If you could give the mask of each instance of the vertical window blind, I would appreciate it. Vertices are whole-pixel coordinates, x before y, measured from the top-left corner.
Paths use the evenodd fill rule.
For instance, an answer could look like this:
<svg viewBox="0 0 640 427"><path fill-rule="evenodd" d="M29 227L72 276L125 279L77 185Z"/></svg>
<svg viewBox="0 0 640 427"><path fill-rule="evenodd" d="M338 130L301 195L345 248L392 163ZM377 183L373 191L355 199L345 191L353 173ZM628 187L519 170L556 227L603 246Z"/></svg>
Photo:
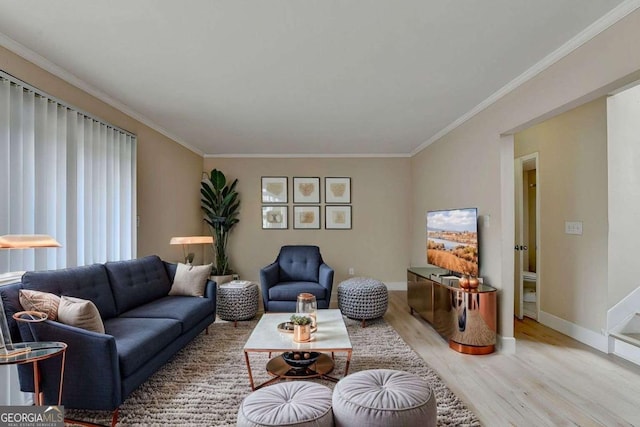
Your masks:
<svg viewBox="0 0 640 427"><path fill-rule="evenodd" d="M50 234L63 245L61 249L0 250L0 272L49 269L134 258L136 245L136 136L94 118L47 95L4 73L0 73L0 234Z"/></svg>

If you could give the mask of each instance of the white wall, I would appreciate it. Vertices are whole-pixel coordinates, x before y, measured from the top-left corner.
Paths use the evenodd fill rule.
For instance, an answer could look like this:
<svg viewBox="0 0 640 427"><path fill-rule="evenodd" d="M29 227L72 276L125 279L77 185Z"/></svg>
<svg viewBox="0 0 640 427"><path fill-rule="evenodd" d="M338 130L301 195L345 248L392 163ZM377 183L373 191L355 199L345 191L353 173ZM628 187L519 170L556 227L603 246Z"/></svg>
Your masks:
<svg viewBox="0 0 640 427"><path fill-rule="evenodd" d="M637 267L640 250L640 84L608 98L607 106L608 110L608 191L609 197L608 204L609 226L608 253L609 266L608 283L608 308L612 307L640 285L640 275Z"/></svg>
<svg viewBox="0 0 640 427"><path fill-rule="evenodd" d="M498 331L503 337L513 337L513 205L513 146L509 151L510 138L504 136L524 129L605 94L616 87L620 87L640 77L640 50L636 47L640 36L640 11L636 10L571 53L505 96L426 148L412 159L412 246L411 260L413 264L424 263L424 213L429 209L462 206L478 206L481 214L491 216L490 226L483 230L481 249L481 275L487 278L488 282L499 289L499 308ZM584 285L584 292L590 292L592 286L602 286L588 281ZM592 325L578 325L581 329L592 330ZM569 318L559 320L573 324ZM601 262L606 270L606 259Z"/></svg>

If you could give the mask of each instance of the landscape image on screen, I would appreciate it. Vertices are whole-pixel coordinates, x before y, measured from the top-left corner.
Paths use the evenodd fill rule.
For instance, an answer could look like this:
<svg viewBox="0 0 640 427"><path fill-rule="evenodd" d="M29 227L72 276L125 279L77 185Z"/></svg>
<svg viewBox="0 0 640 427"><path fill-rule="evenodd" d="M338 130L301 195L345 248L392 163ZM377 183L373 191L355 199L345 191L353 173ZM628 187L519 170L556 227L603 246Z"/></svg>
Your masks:
<svg viewBox="0 0 640 427"><path fill-rule="evenodd" d="M455 272L477 276L478 270L477 211L474 207L469 209L461 209L441 211L430 211L427 215L427 263Z"/></svg>

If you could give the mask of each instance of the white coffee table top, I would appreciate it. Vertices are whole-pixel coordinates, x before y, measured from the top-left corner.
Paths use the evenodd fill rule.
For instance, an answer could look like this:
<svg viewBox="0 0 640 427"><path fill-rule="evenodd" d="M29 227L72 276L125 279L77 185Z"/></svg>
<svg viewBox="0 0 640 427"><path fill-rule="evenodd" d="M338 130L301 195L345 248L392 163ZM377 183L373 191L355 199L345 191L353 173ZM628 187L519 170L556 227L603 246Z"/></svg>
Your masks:
<svg viewBox="0 0 640 427"><path fill-rule="evenodd" d="M293 333L280 332L277 328L278 324L289 321L292 313L268 313L263 315L244 346L244 351L283 351L304 350L329 351L352 350L351 342L340 309L318 309L317 316L318 331L312 334L311 342L299 343L293 341Z"/></svg>

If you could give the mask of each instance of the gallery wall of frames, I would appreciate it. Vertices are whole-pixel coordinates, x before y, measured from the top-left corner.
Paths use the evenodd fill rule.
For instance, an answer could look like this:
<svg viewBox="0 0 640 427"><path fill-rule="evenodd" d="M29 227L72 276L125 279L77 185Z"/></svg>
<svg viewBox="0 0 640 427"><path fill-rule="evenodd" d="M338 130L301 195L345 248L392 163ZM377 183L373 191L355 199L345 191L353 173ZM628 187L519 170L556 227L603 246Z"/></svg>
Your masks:
<svg viewBox="0 0 640 427"><path fill-rule="evenodd" d="M295 177L273 176L262 176L261 180L262 214L262 228L276 230L288 229L290 221L293 229L301 229L316 230L321 229L323 224L325 230L348 230L352 228L351 177L324 177L324 181L319 177ZM289 189L291 181L291 198Z"/></svg>

